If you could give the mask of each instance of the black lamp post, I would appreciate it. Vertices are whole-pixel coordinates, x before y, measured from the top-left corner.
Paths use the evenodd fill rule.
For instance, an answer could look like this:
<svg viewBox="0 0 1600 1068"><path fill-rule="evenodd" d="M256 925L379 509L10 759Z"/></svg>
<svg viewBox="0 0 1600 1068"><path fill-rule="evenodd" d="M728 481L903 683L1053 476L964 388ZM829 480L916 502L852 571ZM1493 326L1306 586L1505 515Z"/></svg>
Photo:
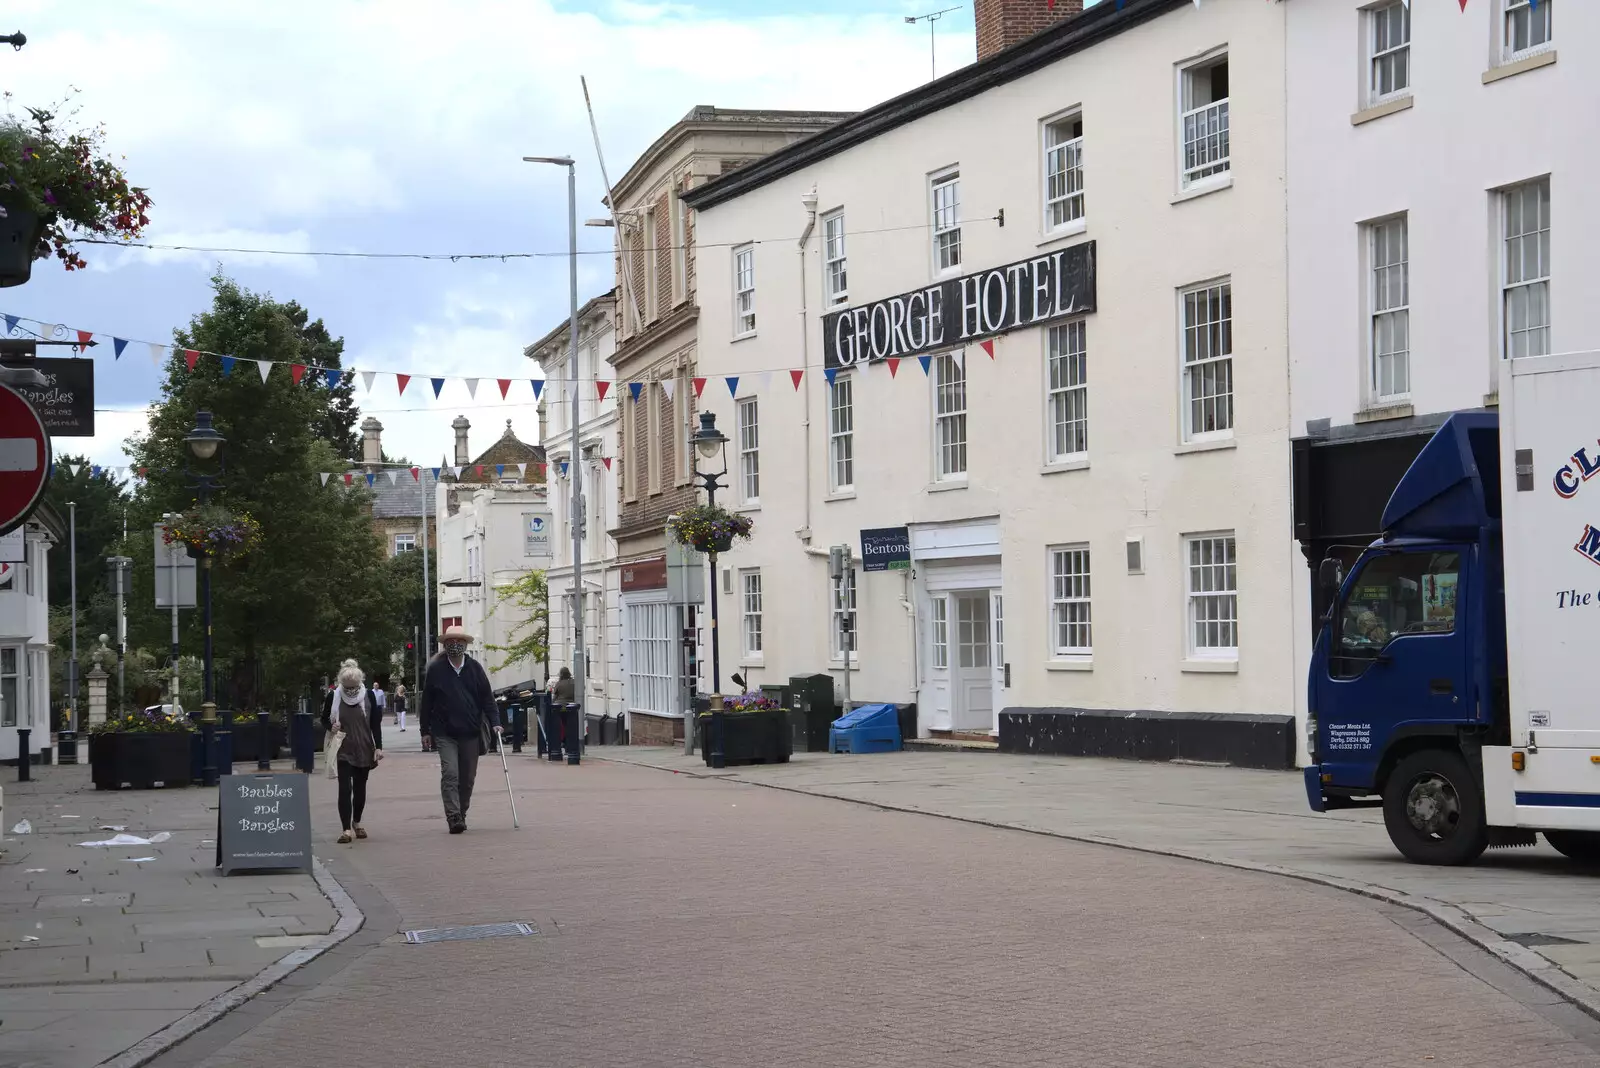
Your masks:
<svg viewBox="0 0 1600 1068"><path fill-rule="evenodd" d="M720 480L727 475L725 447L729 439L716 426L716 414L703 411L700 415L700 427L690 440L703 460L709 461L722 457L721 471L715 472L702 471L696 463L695 475L707 493L708 505L715 507L715 492L724 485ZM721 711L720 681L720 636L718 632L718 589L716 568L718 554L714 545L708 555L711 566L710 601L712 638L711 646L713 678L712 711Z"/></svg>
<svg viewBox="0 0 1600 1068"><path fill-rule="evenodd" d="M202 786L216 786L218 781L215 750L216 708L214 696L211 581L211 555L203 552L199 558L204 606L204 692L202 708L202 725L204 760ZM184 439L197 461L208 462L216 458L226 439L212 426L212 413L199 410L196 414L196 425ZM207 502L210 492L220 484L220 476L189 470L201 506Z"/></svg>

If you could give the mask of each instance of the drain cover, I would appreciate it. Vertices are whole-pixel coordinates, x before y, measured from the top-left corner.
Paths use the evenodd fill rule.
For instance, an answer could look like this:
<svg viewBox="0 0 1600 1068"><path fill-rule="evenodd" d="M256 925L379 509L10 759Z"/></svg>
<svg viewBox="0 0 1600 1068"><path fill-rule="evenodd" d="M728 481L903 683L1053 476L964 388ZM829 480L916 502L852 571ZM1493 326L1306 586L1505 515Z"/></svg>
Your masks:
<svg viewBox="0 0 1600 1068"><path fill-rule="evenodd" d="M1571 945L1585 944L1577 940L1534 932L1530 933L1509 934L1504 936L1509 940L1527 947Z"/></svg>
<svg viewBox="0 0 1600 1068"><path fill-rule="evenodd" d="M492 938L533 936L539 934L537 926L531 923L515 922L416 930L406 931L406 943L415 944L448 941L476 940Z"/></svg>

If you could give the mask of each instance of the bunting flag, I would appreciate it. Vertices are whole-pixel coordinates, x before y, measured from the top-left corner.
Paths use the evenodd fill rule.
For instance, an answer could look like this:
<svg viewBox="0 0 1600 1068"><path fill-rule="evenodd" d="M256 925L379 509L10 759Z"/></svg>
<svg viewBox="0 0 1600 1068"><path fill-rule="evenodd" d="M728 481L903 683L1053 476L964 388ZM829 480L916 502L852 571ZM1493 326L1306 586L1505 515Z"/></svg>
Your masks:
<svg viewBox="0 0 1600 1068"><path fill-rule="evenodd" d="M262 383L266 383L273 365L272 361L262 360L257 360L258 369Z"/></svg>
<svg viewBox="0 0 1600 1068"><path fill-rule="evenodd" d="M675 393L676 380L671 378L660 380L659 384L668 402L673 402Z"/></svg>
<svg viewBox="0 0 1600 1068"><path fill-rule="evenodd" d="M200 354L197 350L187 349L183 349L183 355L189 371L193 373Z"/></svg>
<svg viewBox="0 0 1600 1068"><path fill-rule="evenodd" d="M321 472L319 475L321 481L321 485L325 487L331 474L327 472Z"/></svg>
<svg viewBox="0 0 1600 1068"><path fill-rule="evenodd" d="M464 380L470 398L475 399L476 389L480 380L477 378L468 378Z"/></svg>
<svg viewBox="0 0 1600 1068"><path fill-rule="evenodd" d="M892 378L897 377L897 373L901 358L897 357L890 357L885 360Z"/></svg>
<svg viewBox="0 0 1600 1068"><path fill-rule="evenodd" d="M363 381L364 391L369 394L371 393L377 372L371 371L363 371L361 374Z"/></svg>
<svg viewBox="0 0 1600 1068"><path fill-rule="evenodd" d="M644 384L639 382L630 382L628 385L632 400L637 404L643 391Z"/></svg>
<svg viewBox="0 0 1600 1068"><path fill-rule="evenodd" d="M838 368L824 368L824 375L827 383L830 387L834 384L838 372Z"/></svg>
<svg viewBox="0 0 1600 1068"><path fill-rule="evenodd" d="M454 466L450 468L452 474L452 478L459 482L463 468L460 466Z"/></svg>
<svg viewBox="0 0 1600 1068"><path fill-rule="evenodd" d="M344 483L348 486L352 485L353 481L352 473L346 472L343 476Z"/></svg>
<svg viewBox="0 0 1600 1068"><path fill-rule="evenodd" d="M80 352L86 352L92 340L92 332L85 330L77 330L76 334L79 342L73 347Z"/></svg>
<svg viewBox="0 0 1600 1068"><path fill-rule="evenodd" d="M798 392L801 387L802 380L804 373L804 369L797 369L789 371L795 392Z"/></svg>
<svg viewBox="0 0 1600 1068"><path fill-rule="evenodd" d="M147 476L148 468L146 467L142 466L138 468L138 478L143 479Z"/></svg>
<svg viewBox="0 0 1600 1068"><path fill-rule="evenodd" d="M570 465L566 460L558 463L559 476L566 479Z"/></svg>
<svg viewBox="0 0 1600 1068"><path fill-rule="evenodd" d="M920 355L917 358L922 369L925 375L930 373L931 355Z"/></svg>
<svg viewBox="0 0 1600 1068"><path fill-rule="evenodd" d="M341 377L341 371L337 368L328 368L324 370L327 387L332 390L338 387Z"/></svg>
<svg viewBox="0 0 1600 1068"><path fill-rule="evenodd" d="M411 378L409 374L397 374L398 394L402 396Z"/></svg>
<svg viewBox="0 0 1600 1068"><path fill-rule="evenodd" d="M474 469L475 477L482 480L484 468L480 463L479 465L474 465Z"/></svg>
<svg viewBox="0 0 1600 1068"><path fill-rule="evenodd" d="M727 376L725 379L731 398L735 396L737 392L739 380L739 376Z"/></svg>
<svg viewBox="0 0 1600 1068"><path fill-rule="evenodd" d="M595 385L599 402L604 402L608 391L611 385L610 381L596 380Z"/></svg>
<svg viewBox="0 0 1600 1068"><path fill-rule="evenodd" d="M165 346L154 343L148 343L148 348L152 363L158 366L165 350Z"/></svg>
<svg viewBox="0 0 1600 1068"><path fill-rule="evenodd" d="M703 391L708 380L703 377L696 377L691 380L696 399L700 399L703 395Z"/></svg>
<svg viewBox="0 0 1600 1068"><path fill-rule="evenodd" d="M505 464L495 464L497 477L503 478L505 471Z"/></svg>
<svg viewBox="0 0 1600 1068"><path fill-rule="evenodd" d="M420 483L420 468L414 466L410 468L410 472L415 482Z"/></svg>
<svg viewBox="0 0 1600 1068"><path fill-rule="evenodd" d="M396 486L399 472L393 470L386 471L391 486Z"/></svg>
<svg viewBox="0 0 1600 1068"><path fill-rule="evenodd" d="M445 379L441 377L433 377L430 380L436 400L439 398Z"/></svg>
<svg viewBox="0 0 1600 1068"><path fill-rule="evenodd" d="M517 469L519 479L525 478L527 464L524 462L520 462L515 465Z"/></svg>
<svg viewBox="0 0 1600 1068"><path fill-rule="evenodd" d="M368 472L364 475L368 488L372 488L375 483L375 473Z"/></svg>
<svg viewBox="0 0 1600 1068"><path fill-rule="evenodd" d="M291 363L290 370L292 381L295 385L299 385L307 368L305 364L299 363Z"/></svg>
<svg viewBox="0 0 1600 1068"><path fill-rule="evenodd" d="M441 471L441 467L435 467L430 468L431 476L436 481L439 479Z"/></svg>
<svg viewBox="0 0 1600 1068"><path fill-rule="evenodd" d="M602 461L608 472L612 469L613 457L605 456L607 457L602 457Z"/></svg>
<svg viewBox="0 0 1600 1068"><path fill-rule="evenodd" d="M113 337L114 359L119 360L128 343L125 339ZM13 317L7 316L8 324Z"/></svg>
<svg viewBox="0 0 1600 1068"><path fill-rule="evenodd" d="M508 392L513 380L506 378L497 379L497 381L503 401L507 398Z"/></svg>
<svg viewBox="0 0 1600 1068"><path fill-rule="evenodd" d="M57 324L48 324L40 323L39 334L40 339L48 340L52 338L57 330L62 328Z"/></svg>
<svg viewBox="0 0 1600 1068"><path fill-rule="evenodd" d="M7 314L4 318L8 334L15 334L19 321L19 316Z"/></svg>
<svg viewBox="0 0 1600 1068"><path fill-rule="evenodd" d="M949 354L956 367L964 371L964 349L956 349Z"/></svg>
<svg viewBox="0 0 1600 1068"><path fill-rule="evenodd" d="M980 341L980 345L992 360L995 358L995 343L994 339L988 339Z"/></svg>
<svg viewBox="0 0 1600 1068"><path fill-rule="evenodd" d="M221 359L221 366L222 372L225 377L230 377L236 361L234 357L224 355Z"/></svg>

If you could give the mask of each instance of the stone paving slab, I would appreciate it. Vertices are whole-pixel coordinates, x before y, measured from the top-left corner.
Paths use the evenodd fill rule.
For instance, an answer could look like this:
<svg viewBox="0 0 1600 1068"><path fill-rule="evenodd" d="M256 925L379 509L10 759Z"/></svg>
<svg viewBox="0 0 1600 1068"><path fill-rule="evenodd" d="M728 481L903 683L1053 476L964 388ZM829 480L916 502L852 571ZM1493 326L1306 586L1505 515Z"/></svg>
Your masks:
<svg viewBox="0 0 1600 1068"><path fill-rule="evenodd" d="M303 950L299 945L261 946L256 937L282 938L330 932L339 916L310 875L220 876L214 867L217 793L198 789L95 792L86 765L34 768L34 782L6 784L6 819L0 856L0 1065L87 1068L124 1050L290 954ZM146 846L87 848L77 843L110 838L113 826L144 838L169 831L170 840ZM26 817L35 833L15 836L9 826Z"/></svg>
<svg viewBox="0 0 1600 1068"><path fill-rule="evenodd" d="M1220 767L964 752L913 752L866 755L795 754L790 764L713 770L677 749L635 746L591 748L589 757L645 765L679 773L768 786L1069 837L1286 870L1357 887L1373 887L1458 910L1503 939L1545 933L1600 947L1600 871L1575 865L1546 845L1490 850L1473 867L1445 868L1409 864L1393 849L1375 808L1317 814L1308 810L1300 774ZM1555 966L1579 982L1583 997L1600 1006L1600 968L1565 960L1548 946L1525 950L1517 945L1502 948L1506 955L1524 955L1536 969Z"/></svg>

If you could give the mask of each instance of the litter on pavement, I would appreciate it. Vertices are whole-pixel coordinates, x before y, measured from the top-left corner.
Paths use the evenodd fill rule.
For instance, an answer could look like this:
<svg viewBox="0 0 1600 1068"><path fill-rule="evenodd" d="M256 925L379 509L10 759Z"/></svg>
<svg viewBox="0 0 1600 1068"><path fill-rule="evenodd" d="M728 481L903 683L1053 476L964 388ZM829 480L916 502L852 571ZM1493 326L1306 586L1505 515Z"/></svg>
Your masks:
<svg viewBox="0 0 1600 1068"><path fill-rule="evenodd" d="M21 835L32 834L32 829L31 822L27 819L23 819L16 824L12 829L13 834Z"/></svg>
<svg viewBox="0 0 1600 1068"><path fill-rule="evenodd" d="M127 858L129 863L142 863L155 861L158 858L152 857L141 857L139 858Z"/></svg>
<svg viewBox="0 0 1600 1068"><path fill-rule="evenodd" d="M34 873L42 873L47 872L48 869L42 868L31 868L25 869L25 873L31 874Z"/></svg>
<svg viewBox="0 0 1600 1068"><path fill-rule="evenodd" d="M98 829L116 832L121 832L126 830L126 825L101 825Z"/></svg>
<svg viewBox="0 0 1600 1068"><path fill-rule="evenodd" d="M127 834L118 834L107 840L79 842L80 846L95 847L143 846L165 842L171 838L171 834L167 832L160 832L148 838Z"/></svg>

